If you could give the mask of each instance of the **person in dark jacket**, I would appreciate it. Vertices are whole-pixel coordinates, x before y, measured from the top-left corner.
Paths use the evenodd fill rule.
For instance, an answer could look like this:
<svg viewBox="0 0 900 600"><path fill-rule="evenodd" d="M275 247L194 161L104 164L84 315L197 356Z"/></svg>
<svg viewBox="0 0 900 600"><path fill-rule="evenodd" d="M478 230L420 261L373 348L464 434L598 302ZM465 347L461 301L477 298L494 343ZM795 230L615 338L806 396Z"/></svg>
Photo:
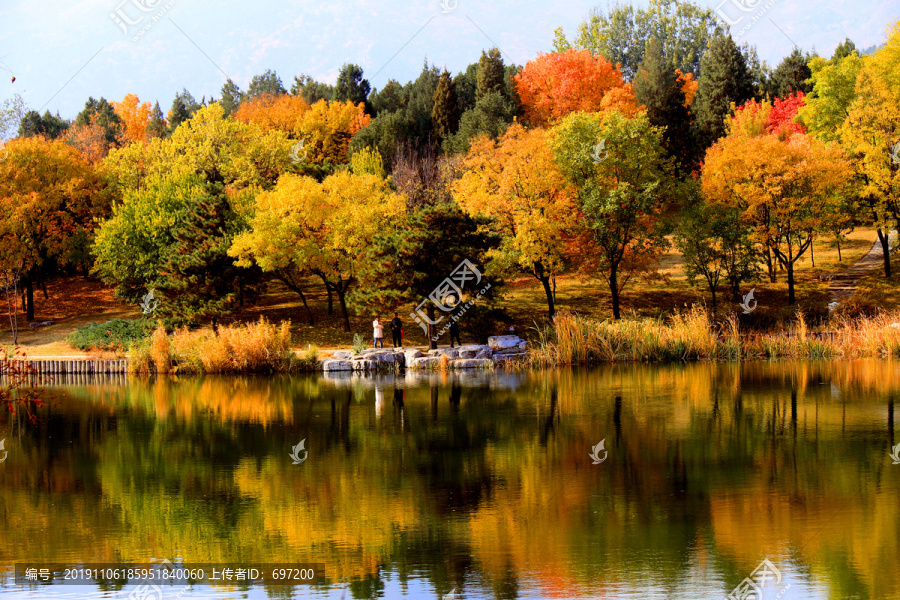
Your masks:
<svg viewBox="0 0 900 600"><path fill-rule="evenodd" d="M390 322L390 328L392 335L394 348L402 347L402 323L398 316L398 315L395 311L393 318Z"/></svg>
<svg viewBox="0 0 900 600"><path fill-rule="evenodd" d="M455 338L457 345L461 346L460 336L459 329L458 325L456 321L452 321L449 328L450 338L450 347L453 348L453 343Z"/></svg>

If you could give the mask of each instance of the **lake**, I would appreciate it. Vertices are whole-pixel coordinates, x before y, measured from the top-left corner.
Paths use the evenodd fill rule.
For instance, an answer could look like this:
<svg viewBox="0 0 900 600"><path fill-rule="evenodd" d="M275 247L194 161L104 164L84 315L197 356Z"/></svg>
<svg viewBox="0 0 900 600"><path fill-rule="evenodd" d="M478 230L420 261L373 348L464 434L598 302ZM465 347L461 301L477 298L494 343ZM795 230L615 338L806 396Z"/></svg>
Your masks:
<svg viewBox="0 0 900 600"><path fill-rule="evenodd" d="M537 372L479 372L369 377L323 376L163 378L101 377L48 384L36 425L3 410L0 474L0 594L4 598L118 598L132 600L188 598L492 598L717 599L900 599L900 460L895 460L894 397L900 397L900 366L893 361L869 361L643 365ZM250 565L311 569L313 582L209 580L210 569L242 569ZM151 564L167 569L205 569L190 586L127 577L97 568ZM52 582L21 578L27 566L59 570ZM62 579L64 567L84 577L78 586Z"/></svg>

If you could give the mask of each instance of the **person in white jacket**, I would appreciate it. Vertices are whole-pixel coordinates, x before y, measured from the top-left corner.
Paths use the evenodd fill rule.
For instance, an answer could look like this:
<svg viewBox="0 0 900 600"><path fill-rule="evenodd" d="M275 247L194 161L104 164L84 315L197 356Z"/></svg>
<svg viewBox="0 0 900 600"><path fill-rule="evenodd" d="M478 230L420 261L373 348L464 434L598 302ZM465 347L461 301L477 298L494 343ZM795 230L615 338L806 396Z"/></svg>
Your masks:
<svg viewBox="0 0 900 600"><path fill-rule="evenodd" d="M383 348L383 326L378 317L377 316L373 322L373 327L374 347L378 349L379 345Z"/></svg>

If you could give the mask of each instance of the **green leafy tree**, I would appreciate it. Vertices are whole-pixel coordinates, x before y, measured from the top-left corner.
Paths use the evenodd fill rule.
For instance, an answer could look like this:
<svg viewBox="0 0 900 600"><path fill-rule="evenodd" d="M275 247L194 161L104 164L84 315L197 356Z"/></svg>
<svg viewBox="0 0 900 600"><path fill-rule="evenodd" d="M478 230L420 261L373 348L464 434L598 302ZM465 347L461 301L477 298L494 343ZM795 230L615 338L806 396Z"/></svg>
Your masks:
<svg viewBox="0 0 900 600"><path fill-rule="evenodd" d="M74 125L79 126L85 126L96 124L102 128L103 134L103 138L106 144L111 146L118 144L120 133L123 129L123 124L121 119L110 104L102 96L99 101L91 97L86 103L84 108L76 117L74 121Z"/></svg>
<svg viewBox="0 0 900 600"><path fill-rule="evenodd" d="M855 51L841 58L833 58L827 61L819 57L813 57L810 62L812 89L804 100L804 104L799 110L799 119L807 127L809 134L825 141L837 141L840 137L841 126L849 114L850 108L857 96L856 80L864 62Z"/></svg>
<svg viewBox="0 0 900 600"><path fill-rule="evenodd" d="M611 296L613 318L620 319L620 293L631 277L651 270L660 252L668 245L663 213L676 193L672 187L671 166L662 143L662 132L651 124L644 113L629 119L615 110L605 114L571 113L555 129L554 156L565 177L576 188L583 220L589 239L581 246L587 266L606 280Z"/></svg>
<svg viewBox="0 0 900 600"><path fill-rule="evenodd" d="M459 107L454 83L446 69L441 76L433 98L432 118L436 136L440 139L444 139L455 131L458 126L460 115Z"/></svg>
<svg viewBox="0 0 900 600"><path fill-rule="evenodd" d="M694 142L689 109L685 105L685 95L674 67L665 61L662 51L662 46L657 40L651 40L633 83L638 102L646 107L646 113L651 125L663 128L663 143L668 153L676 158L685 169L693 169L698 163L698 153Z"/></svg>
<svg viewBox="0 0 900 600"><path fill-rule="evenodd" d="M616 4L605 13L599 9L594 10L586 21L582 22L573 43L568 42L560 28L555 33L554 48L558 52L571 48L586 49L603 56L614 64L621 63L624 78L629 81L634 77L644 56L646 40L655 38L663 43L663 54L668 64L686 73L693 73L695 77L701 75L701 58L711 40L724 31L713 10L690 2L681 2L674 0L651 0L647 8L637 8L629 4Z"/></svg>
<svg viewBox="0 0 900 600"><path fill-rule="evenodd" d="M710 291L713 310L717 308L717 289L721 283L727 283L733 300L740 301L740 284L755 277L759 274L759 252L750 238L751 228L742 222L740 211L732 207L716 204L707 204L695 190L692 200L685 204L674 238L675 246L683 256L685 276L693 286L701 279Z"/></svg>
<svg viewBox="0 0 900 600"><path fill-rule="evenodd" d="M832 61L838 61L853 53L857 52L856 46L849 38L845 38L845 41L837 46L831 58Z"/></svg>
<svg viewBox="0 0 900 600"><path fill-rule="evenodd" d="M474 108L464 113L461 118L457 132L447 137L443 143L444 152L455 153L463 153L468 151L472 141L480 135L485 135L492 139L496 139L505 132L507 128L513 121L518 111L516 106L501 93L491 93L479 99Z"/></svg>
<svg viewBox="0 0 900 600"><path fill-rule="evenodd" d="M398 111L404 108L406 101L404 97L403 86L399 84L396 80L390 79L382 90L373 90L369 100L376 115Z"/></svg>
<svg viewBox="0 0 900 600"><path fill-rule="evenodd" d="M331 100L334 92L334 86L317 81L311 77L304 74L295 77L290 92L293 95L302 97L310 106L321 100Z"/></svg>
<svg viewBox="0 0 900 600"><path fill-rule="evenodd" d="M732 112L734 106L738 106L755 96L754 80L743 55L730 36L718 35L711 40L709 48L703 56L701 63L701 73L698 89L692 107L701 141L705 148L724 135L726 130L725 120Z"/></svg>
<svg viewBox="0 0 900 600"><path fill-rule="evenodd" d="M265 94L269 94L275 96L287 93L280 78L275 71L268 69L263 73L252 77L248 87L247 98L256 98Z"/></svg>
<svg viewBox="0 0 900 600"><path fill-rule="evenodd" d="M18 122L18 137L28 137L38 135L46 137L48 139L55 139L63 136L69 127L69 122L57 116L53 116L47 110L42 117L37 111L27 111Z"/></svg>
<svg viewBox="0 0 900 600"><path fill-rule="evenodd" d="M390 227L380 231L367 249L359 274L360 284L353 292L353 300L356 304L375 308L379 310L399 308L403 304L411 303L417 306L421 303L427 317L429 348L437 348L435 326L450 317L438 318L436 305L427 298L457 267L464 260L468 260L484 273L487 253L499 244L499 239L487 231L490 219L470 216L453 203L440 203L435 205L421 207ZM496 293L495 286L490 291Z"/></svg>
<svg viewBox="0 0 900 600"><path fill-rule="evenodd" d="M458 101L461 115L474 107L477 100L477 76L479 63L475 62L467 66L466 70L457 74L454 78L454 82L457 93Z"/></svg>
<svg viewBox="0 0 900 600"><path fill-rule="evenodd" d="M185 87L182 92L178 93L175 97L168 115L169 130L170 134L176 130L182 123L190 119L201 107Z"/></svg>

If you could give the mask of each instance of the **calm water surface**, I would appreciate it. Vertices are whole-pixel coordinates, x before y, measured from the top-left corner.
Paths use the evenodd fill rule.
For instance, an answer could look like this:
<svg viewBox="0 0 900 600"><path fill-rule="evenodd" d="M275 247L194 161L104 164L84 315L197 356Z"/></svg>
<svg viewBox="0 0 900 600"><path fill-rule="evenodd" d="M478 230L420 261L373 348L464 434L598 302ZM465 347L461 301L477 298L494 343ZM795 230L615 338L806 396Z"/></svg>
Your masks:
<svg viewBox="0 0 900 600"><path fill-rule="evenodd" d="M366 378L287 377L94 379L60 382L46 389L53 398L35 426L4 412L0 430L8 454L0 465L0 593L3 598L117 598L133 600L188 598L492 598L723 599L900 599L900 467L889 456L895 445L894 398L900 396L900 363L882 361L853 362L638 365L538 373L484 373ZM155 590L110 582L76 586L15 583L13 564L144 563L165 557L178 564L321 564L317 584L164 586ZM766 558L774 569L762 583L757 568ZM303 440L302 462L293 465L292 449Z"/></svg>

